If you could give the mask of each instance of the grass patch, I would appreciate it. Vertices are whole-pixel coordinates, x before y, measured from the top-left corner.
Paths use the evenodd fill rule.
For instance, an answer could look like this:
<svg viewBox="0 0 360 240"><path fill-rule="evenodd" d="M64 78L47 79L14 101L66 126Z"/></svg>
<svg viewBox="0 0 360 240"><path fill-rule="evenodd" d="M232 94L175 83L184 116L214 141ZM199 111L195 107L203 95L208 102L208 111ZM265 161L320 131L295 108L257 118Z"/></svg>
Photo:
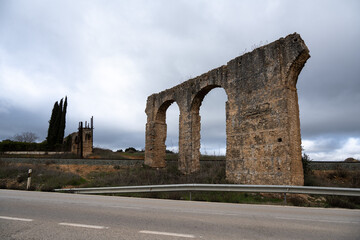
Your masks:
<svg viewBox="0 0 360 240"><path fill-rule="evenodd" d="M0 166L0 187L5 188L25 190L28 176L28 170L32 168L31 182L32 190L49 191L53 191L53 189L60 188L70 185L73 186L80 186L88 181L78 175L70 172L65 172L58 169L54 169L50 168L48 164L17 164L9 163L1 161Z"/></svg>
<svg viewBox="0 0 360 240"><path fill-rule="evenodd" d="M342 168L339 164L335 170L310 170L304 173L304 185L307 186L337 187L352 188L360 188L360 175L358 171L353 171ZM307 206L330 207L335 207L355 209L360 209L360 197L338 196L317 196L311 195L315 200L308 201L298 200L294 200L296 206Z"/></svg>
<svg viewBox="0 0 360 240"><path fill-rule="evenodd" d="M206 163L201 164L201 170L197 173L186 175L182 174L178 169L176 162L170 162L165 168L157 169L151 168L145 165L141 165L129 168L116 168L117 171L113 172L94 172L89 174L86 178L91 180L91 182L87 184L92 187L109 186L123 186L146 185L172 184L191 183L207 183L212 184L227 183L225 176L225 163L222 162Z"/></svg>

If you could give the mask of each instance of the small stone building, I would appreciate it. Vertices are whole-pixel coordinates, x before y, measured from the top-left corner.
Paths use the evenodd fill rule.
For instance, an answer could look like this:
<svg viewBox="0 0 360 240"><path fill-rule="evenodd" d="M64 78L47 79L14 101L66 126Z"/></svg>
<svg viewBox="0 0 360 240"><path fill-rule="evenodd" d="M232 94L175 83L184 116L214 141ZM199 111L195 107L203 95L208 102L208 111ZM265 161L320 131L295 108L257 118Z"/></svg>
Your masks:
<svg viewBox="0 0 360 240"><path fill-rule="evenodd" d="M79 122L79 126L78 131L71 134L72 143L71 146L71 152L77 155L82 158L85 157L85 158L93 153L93 117L91 117L91 120L89 124L86 120L84 125L83 126L83 122Z"/></svg>

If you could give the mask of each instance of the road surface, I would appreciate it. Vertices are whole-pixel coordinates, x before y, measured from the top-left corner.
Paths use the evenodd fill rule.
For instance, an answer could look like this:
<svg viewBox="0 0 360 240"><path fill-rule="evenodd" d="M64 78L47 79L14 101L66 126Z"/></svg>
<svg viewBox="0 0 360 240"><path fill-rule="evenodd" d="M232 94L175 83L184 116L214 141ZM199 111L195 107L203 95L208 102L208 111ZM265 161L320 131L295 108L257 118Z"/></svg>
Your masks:
<svg viewBox="0 0 360 240"><path fill-rule="evenodd" d="M55 193L0 190L0 239L87 239L164 239L168 240L177 239L315 239L360 239L360 210L311 208L297 207L233 204L134 198Z"/></svg>

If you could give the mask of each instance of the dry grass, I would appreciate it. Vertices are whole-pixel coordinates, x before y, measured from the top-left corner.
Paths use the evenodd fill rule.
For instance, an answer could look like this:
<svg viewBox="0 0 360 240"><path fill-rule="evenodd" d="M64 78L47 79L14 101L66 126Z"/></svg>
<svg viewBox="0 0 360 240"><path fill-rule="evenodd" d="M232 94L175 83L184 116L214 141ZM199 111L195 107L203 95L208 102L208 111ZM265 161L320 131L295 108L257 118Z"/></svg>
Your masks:
<svg viewBox="0 0 360 240"><path fill-rule="evenodd" d="M170 162L166 168L158 169L150 168L144 165L139 165L130 167L112 166L88 165L58 165L51 162L44 164L22 164L3 162L0 161L0 188L21 189L25 189L28 169L33 168L33 173L32 190L51 191L56 188L81 187L95 187L114 186L137 185L168 184L193 183L210 183L214 184L227 183L225 176L225 162L213 162L201 163L201 170L197 173L189 175L184 175L178 170L176 162ZM332 171L309 171L305 176L305 185L320 186L343 187L360 187L359 173L341 169L337 169ZM283 200L283 194L257 194L213 192L197 192L192 194L192 199L202 201L214 201L240 203L261 203L282 204ZM288 205L300 206L333 207L360 208L360 197L322 196L298 194L288 194ZM189 193L181 192L177 193L126 194L128 196L180 199L189 199Z"/></svg>

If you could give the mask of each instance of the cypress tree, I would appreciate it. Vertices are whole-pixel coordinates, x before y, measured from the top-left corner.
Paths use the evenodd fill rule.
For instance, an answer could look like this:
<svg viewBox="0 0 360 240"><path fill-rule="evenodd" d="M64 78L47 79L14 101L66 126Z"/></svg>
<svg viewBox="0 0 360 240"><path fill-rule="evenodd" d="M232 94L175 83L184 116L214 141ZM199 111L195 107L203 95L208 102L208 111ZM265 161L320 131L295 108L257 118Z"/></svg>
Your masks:
<svg viewBox="0 0 360 240"><path fill-rule="evenodd" d="M60 104L56 101L54 105L49 123L47 142L50 149L53 149L56 144L63 144L63 140L66 122L66 115L67 101L67 97L65 97L65 102L63 102L63 99L60 100Z"/></svg>
<svg viewBox="0 0 360 240"><path fill-rule="evenodd" d="M58 136L58 142L56 143L62 144L63 142L64 135L66 124L66 118L67 102L67 97L65 97L64 105L61 113L61 117L60 122ZM62 104L61 102L60 107Z"/></svg>
<svg viewBox="0 0 360 240"><path fill-rule="evenodd" d="M59 144L60 143L61 145L61 142L59 142L60 127L61 121L62 112L63 104L63 99L61 99L60 102L58 109L57 116L56 114L55 129L54 128L55 136L55 144Z"/></svg>
<svg viewBox="0 0 360 240"><path fill-rule="evenodd" d="M47 142L50 147L52 147L55 145L56 141L56 137L57 133L56 128L56 121L59 109L59 105L57 101L56 101L53 108L51 118L50 118L48 131Z"/></svg>

